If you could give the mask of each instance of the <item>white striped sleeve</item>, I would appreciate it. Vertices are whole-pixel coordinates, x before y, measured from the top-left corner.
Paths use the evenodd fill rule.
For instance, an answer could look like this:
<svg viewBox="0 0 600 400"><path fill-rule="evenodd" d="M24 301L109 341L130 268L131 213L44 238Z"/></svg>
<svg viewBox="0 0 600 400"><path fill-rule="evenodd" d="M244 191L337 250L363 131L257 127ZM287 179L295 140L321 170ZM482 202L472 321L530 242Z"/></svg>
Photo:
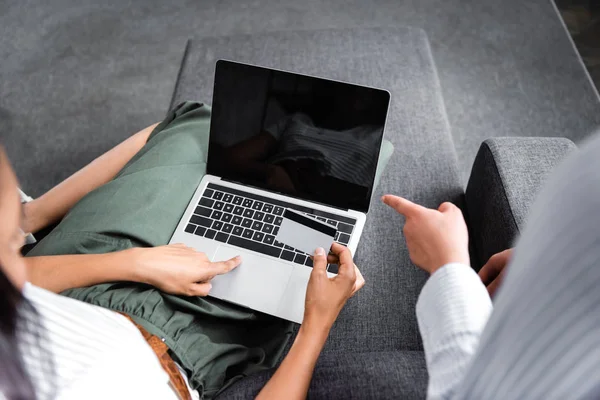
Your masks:
<svg viewBox="0 0 600 400"><path fill-rule="evenodd" d="M478 346L480 337L492 310L492 303L485 287L476 273L470 266L454 263L443 266L428 279L421 292L416 307L418 323L422 338L429 375L429 380L427 397L430 399L447 398L451 397L460 383Z"/></svg>

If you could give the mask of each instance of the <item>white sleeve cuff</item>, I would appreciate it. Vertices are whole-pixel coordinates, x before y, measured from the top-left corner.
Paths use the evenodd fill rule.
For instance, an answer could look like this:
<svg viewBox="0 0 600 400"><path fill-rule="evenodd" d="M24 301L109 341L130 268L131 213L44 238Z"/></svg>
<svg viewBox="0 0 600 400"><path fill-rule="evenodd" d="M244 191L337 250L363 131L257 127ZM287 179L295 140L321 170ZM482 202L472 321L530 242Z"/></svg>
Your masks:
<svg viewBox="0 0 600 400"><path fill-rule="evenodd" d="M416 306L417 318L422 338L430 379L427 397L444 397L452 392L456 385L462 380L466 367L477 349L480 337L492 310L492 303L487 291L476 272L468 265L453 263L443 266L430 277L422 289Z"/></svg>

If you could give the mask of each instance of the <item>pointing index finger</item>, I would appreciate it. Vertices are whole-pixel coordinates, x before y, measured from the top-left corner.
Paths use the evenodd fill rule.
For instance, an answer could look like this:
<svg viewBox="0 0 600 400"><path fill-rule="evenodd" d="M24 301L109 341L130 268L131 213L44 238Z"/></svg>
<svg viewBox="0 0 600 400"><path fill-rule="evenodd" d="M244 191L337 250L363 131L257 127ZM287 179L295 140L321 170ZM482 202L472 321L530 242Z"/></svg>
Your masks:
<svg viewBox="0 0 600 400"><path fill-rule="evenodd" d="M230 271L239 265L242 261L240 256L236 256L228 260L216 262L211 262L211 273L215 275L219 275L224 274Z"/></svg>
<svg viewBox="0 0 600 400"><path fill-rule="evenodd" d="M382 197L382 201L387 205L395 209L399 213L407 217L408 217L421 210L423 207L408 200L399 196L391 195L388 194Z"/></svg>

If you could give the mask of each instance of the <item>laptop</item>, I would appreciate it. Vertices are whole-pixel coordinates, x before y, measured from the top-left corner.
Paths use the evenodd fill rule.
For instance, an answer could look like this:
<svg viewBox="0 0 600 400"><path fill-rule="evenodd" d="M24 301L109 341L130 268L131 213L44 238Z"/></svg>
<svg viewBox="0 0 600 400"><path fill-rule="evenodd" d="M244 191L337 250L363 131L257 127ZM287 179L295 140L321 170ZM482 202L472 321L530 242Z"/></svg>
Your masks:
<svg viewBox="0 0 600 400"><path fill-rule="evenodd" d="M169 243L183 243L205 253L211 261L222 261L240 255L243 261L235 270L213 278L210 296L302 324L306 288L312 268L312 256L276 240L285 209L290 209L330 225L336 229L335 241L349 248L354 255L359 242L369 207L391 94L385 90L219 59L216 65L206 173L184 213ZM330 263L327 274L334 277L338 266Z"/></svg>

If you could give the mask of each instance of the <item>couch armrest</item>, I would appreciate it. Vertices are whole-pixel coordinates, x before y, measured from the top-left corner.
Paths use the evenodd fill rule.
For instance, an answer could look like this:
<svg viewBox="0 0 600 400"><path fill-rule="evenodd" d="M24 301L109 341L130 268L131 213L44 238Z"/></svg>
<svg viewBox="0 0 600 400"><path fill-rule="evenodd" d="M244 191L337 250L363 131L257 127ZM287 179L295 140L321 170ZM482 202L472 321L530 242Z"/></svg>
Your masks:
<svg viewBox="0 0 600 400"><path fill-rule="evenodd" d="M511 247L523 226L532 202L551 171L567 154L577 148L572 141L564 138L541 138L507 137L488 139L482 143L474 162L465 195L466 207L466 216L470 236L473 267L477 270L495 253Z"/></svg>

